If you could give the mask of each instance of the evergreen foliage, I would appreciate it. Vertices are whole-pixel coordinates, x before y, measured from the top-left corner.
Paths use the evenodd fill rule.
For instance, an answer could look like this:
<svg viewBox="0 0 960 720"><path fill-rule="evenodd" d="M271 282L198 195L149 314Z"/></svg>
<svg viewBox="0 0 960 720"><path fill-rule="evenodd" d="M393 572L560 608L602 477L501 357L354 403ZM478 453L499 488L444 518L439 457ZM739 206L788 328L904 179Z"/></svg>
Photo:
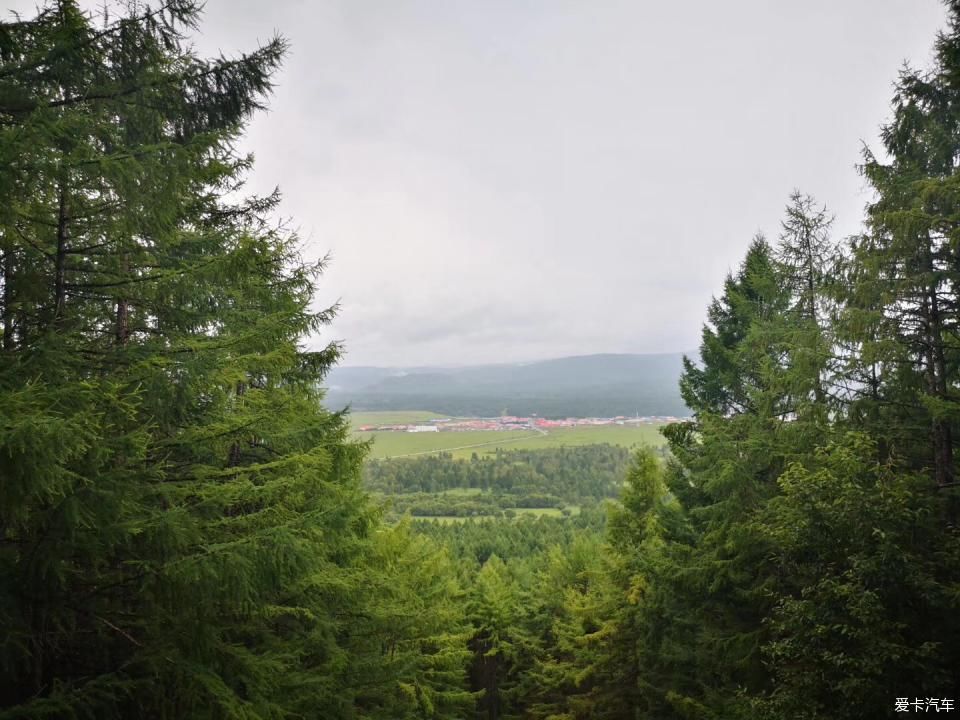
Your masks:
<svg viewBox="0 0 960 720"><path fill-rule="evenodd" d="M893 119L882 128L883 146L890 161L883 161L867 150L863 170L877 197L868 209L868 232L851 243L852 286L849 295L847 337L861 347L861 364L868 366L871 381L859 395L867 418L873 418L874 431L884 434L886 451L913 457L915 467L932 466L936 485L948 486L955 482L954 436L959 413L956 399L958 318L956 245L956 217L958 204L956 163L960 148L958 63L960 59L960 6L950 1L950 27L937 38L935 68L925 73L907 68L900 74L893 103Z"/></svg>
<svg viewBox="0 0 960 720"><path fill-rule="evenodd" d="M602 499L617 497L630 457L630 450L605 444L533 450L499 450L491 456L474 456L470 461L454 459L447 453L415 458L372 461L364 466L364 486L379 496L387 498L388 520L408 512L414 516L443 516L454 517L499 516L514 508L564 508L568 505L591 505Z"/></svg>
<svg viewBox="0 0 960 720"><path fill-rule="evenodd" d="M759 357L748 358L744 355L750 348L747 341L755 319L771 318L784 311L786 304L784 295L773 272L772 248L760 234L751 243L746 256L737 273L726 278L722 297L713 301L708 310L708 323L703 326L699 366L685 356L681 388L683 399L695 415L707 413L724 417L731 414L747 412L753 409L752 395L761 381Z"/></svg>
<svg viewBox="0 0 960 720"><path fill-rule="evenodd" d="M898 84L893 121L883 130L889 165L868 154L865 171L878 196L868 210L868 231L839 254L829 239L830 216L807 195L792 194L779 244L771 249L755 240L738 274L727 278L723 296L710 305L698 364L687 359L681 388L695 421L666 429L674 459L663 469L639 457L618 512L610 519L611 538L621 574L613 579L636 606L620 608L616 626L627 643L610 642L610 654L622 652L618 665L633 668L637 689L629 704L609 716L670 717L872 717L891 712L894 696L956 697L956 673L958 562L953 452L956 363L950 358L955 341L951 187L958 154L953 108L960 32L960 4L950 3L952 26L938 41L938 68L925 75L906 70Z"/></svg>
<svg viewBox="0 0 960 720"><path fill-rule="evenodd" d="M777 244L757 236L708 309L698 360L685 359L680 390L694 417L666 428L670 454L603 446L508 452L464 462L442 457L362 464L367 447L350 439L345 413L324 410L322 384L340 349L307 350L301 343L328 323L336 310L311 305L323 263L302 260L296 236L272 219L280 196L244 197L243 180L253 161L234 150L252 113L263 108L287 46L279 37L246 56L203 60L186 43L200 16L193 0L174 0L111 20L89 16L73 0L55 0L31 18L0 25L0 718L288 718L620 720L882 717L899 697L960 698L960 501L954 454L960 403L958 212L960 205L960 0L953 0L931 72L903 71L883 138L886 160L867 153L863 170L875 191L863 234L835 247L829 213L807 194L791 194ZM456 509L502 515L452 524L383 517L361 482L403 510ZM576 517L513 519L503 509L566 504L584 505Z"/></svg>
<svg viewBox="0 0 960 720"><path fill-rule="evenodd" d="M186 35L199 21L198 3L174 0L155 10L138 10L100 25L70 0L48 3L34 19L0 24L0 318L3 328L0 375L0 717L11 717L450 717L462 706L464 654L458 655L454 576L424 541L396 531L384 533L359 484L364 446L349 441L345 417L322 409L319 384L339 353L337 345L309 352L299 342L328 323L334 310L312 310L313 285L324 264L302 261L295 236L269 219L280 197L243 197L243 177L252 161L233 150L246 122L263 105L287 46L279 37L245 56L204 60L189 50ZM404 624L413 602L429 608Z"/></svg>
<svg viewBox="0 0 960 720"><path fill-rule="evenodd" d="M851 433L817 451L808 468L795 463L777 480L782 491L756 520L769 542L772 562L777 569L772 590L776 602L768 617L770 636L763 651L774 676L770 693L759 706L773 717L810 718L828 716L838 718L881 717L891 711L890 689L911 697L951 697L956 693L957 639L960 634L956 594L960 579L960 536L944 532L936 518L942 516L944 496L929 493L929 475L913 473L893 463L878 464L875 443L865 435Z"/></svg>

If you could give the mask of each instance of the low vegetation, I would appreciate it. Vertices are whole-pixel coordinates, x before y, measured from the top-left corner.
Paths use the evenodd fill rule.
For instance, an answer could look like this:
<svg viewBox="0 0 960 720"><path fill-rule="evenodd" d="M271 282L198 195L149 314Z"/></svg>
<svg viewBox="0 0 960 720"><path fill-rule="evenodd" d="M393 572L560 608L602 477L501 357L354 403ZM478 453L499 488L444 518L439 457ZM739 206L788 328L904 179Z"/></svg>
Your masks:
<svg viewBox="0 0 960 720"><path fill-rule="evenodd" d="M415 410L402 410L397 411L351 412L350 421L352 428L356 431L365 426L377 426L394 424L402 425L425 422L445 416L431 411Z"/></svg>
<svg viewBox="0 0 960 720"><path fill-rule="evenodd" d="M628 448L636 448L646 446L661 447L666 443L659 431L661 425L647 425L627 426L611 425L552 429L545 433L532 430L478 431L419 433L385 431L377 432L358 432L353 436L362 441L373 440L369 456L374 459L398 458L439 453L446 453L458 459L468 459L474 455L496 455L500 450L561 448L597 444L608 444Z"/></svg>

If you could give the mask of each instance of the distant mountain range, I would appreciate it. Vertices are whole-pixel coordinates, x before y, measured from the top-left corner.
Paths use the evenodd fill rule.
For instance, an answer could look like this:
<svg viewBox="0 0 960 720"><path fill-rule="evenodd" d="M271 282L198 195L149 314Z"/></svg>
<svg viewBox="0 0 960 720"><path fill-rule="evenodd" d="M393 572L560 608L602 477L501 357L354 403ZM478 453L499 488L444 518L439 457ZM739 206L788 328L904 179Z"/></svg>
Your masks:
<svg viewBox="0 0 960 720"><path fill-rule="evenodd" d="M687 416L689 412L679 395L678 382L682 367L682 353L665 354L604 354L570 357L526 363L486 365L451 368L427 367L392 368L374 367L336 367L327 376L327 405L335 410L350 404L356 411L395 410L428 410L454 416L538 415L544 417L640 415Z"/></svg>

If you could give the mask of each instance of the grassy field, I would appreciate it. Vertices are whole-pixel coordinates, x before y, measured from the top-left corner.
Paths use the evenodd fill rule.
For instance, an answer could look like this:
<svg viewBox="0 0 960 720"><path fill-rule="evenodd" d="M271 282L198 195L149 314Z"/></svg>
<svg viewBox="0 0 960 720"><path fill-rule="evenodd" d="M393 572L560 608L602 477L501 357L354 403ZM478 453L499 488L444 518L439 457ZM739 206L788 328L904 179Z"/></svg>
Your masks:
<svg viewBox="0 0 960 720"><path fill-rule="evenodd" d="M537 517L543 516L556 517L562 517L562 510L555 508L514 508L517 519L523 515ZM469 520L484 520L485 516L470 517L430 515L432 516L415 516L412 520L429 520L445 524L465 522ZM580 510L580 506L570 506L571 516L579 515Z"/></svg>
<svg viewBox="0 0 960 720"><path fill-rule="evenodd" d="M528 515L536 517L542 516L557 517L562 517L562 510L557 508L515 508L513 509L517 516ZM566 509L570 510L571 517L580 514L580 506L568 506Z"/></svg>
<svg viewBox="0 0 960 720"><path fill-rule="evenodd" d="M429 411L412 410L408 411L354 412L350 414L351 425L355 428L367 425L404 424L425 422L435 418L441 418L446 416Z"/></svg>
<svg viewBox="0 0 960 720"><path fill-rule="evenodd" d="M498 446L510 447L518 441L540 435L526 431L483 431L428 433L388 432L356 433L357 437L363 439L374 438L374 443L370 457L376 459L424 454L442 451L450 451L457 457L470 457L471 452L494 451Z"/></svg>
<svg viewBox="0 0 960 720"><path fill-rule="evenodd" d="M659 426L650 425L630 426L609 425L554 429L545 435L538 432L520 431L481 431L426 433L382 432L356 433L357 438L368 439L373 437L374 443L370 457L378 459L448 451L456 458L469 458L474 451L478 454L492 453L499 449L533 449L604 443L629 447L642 445L661 446L666 442L659 432Z"/></svg>

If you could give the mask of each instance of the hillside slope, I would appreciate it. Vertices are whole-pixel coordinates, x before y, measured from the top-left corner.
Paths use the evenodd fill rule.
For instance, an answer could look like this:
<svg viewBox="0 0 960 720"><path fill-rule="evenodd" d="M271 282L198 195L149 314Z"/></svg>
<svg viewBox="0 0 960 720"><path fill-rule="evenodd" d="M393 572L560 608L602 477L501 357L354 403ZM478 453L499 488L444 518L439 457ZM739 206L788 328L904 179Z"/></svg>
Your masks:
<svg viewBox="0 0 960 720"><path fill-rule="evenodd" d="M680 397L677 384L681 369L681 353L651 355L615 354L579 356L527 363L473 366L456 368L395 368L353 367L335 368L327 378L327 404L335 409L350 404L356 410L393 410L413 408L428 408L442 414L472 416L490 416L504 413L524 416L533 414L548 417L633 415L687 415L688 411Z"/></svg>

